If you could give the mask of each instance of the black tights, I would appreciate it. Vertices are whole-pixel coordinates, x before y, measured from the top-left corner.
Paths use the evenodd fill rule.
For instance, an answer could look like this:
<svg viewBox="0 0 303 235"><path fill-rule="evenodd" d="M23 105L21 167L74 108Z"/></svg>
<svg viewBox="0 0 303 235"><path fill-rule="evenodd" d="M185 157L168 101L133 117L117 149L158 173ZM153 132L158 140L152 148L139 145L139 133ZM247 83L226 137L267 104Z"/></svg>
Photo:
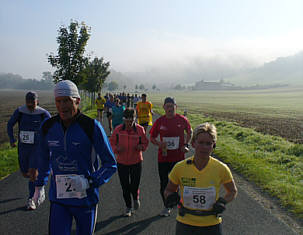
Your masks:
<svg viewBox="0 0 303 235"><path fill-rule="evenodd" d="M142 167L142 162L139 163L131 165L127 165L119 164L118 162L118 172L123 193L123 197L127 208L131 208L132 207L131 194L133 198L133 200L138 200L139 198L139 187L141 175Z"/></svg>
<svg viewBox="0 0 303 235"><path fill-rule="evenodd" d="M165 205L165 201L164 194L165 189L168 183L168 176L170 172L174 166L177 162L158 162L158 169L160 180L160 192L163 202L164 206Z"/></svg>

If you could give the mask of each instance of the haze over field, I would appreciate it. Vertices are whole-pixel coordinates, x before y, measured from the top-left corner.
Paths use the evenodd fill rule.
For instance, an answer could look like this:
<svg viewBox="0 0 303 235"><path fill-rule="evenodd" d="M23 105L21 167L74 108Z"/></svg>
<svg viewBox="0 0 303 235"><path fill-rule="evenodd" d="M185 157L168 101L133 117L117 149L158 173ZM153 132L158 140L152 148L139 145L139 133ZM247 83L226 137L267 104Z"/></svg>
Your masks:
<svg viewBox="0 0 303 235"><path fill-rule="evenodd" d="M1 29L0 46L0 73L11 73L18 74L25 78L32 78L41 79L43 71L53 71L47 60L47 53L56 52L58 46L56 41L57 31L60 25L69 25L71 19L84 22L91 27L91 37L88 43L87 52L111 62L111 69L118 72L112 74L111 79L130 79L133 83L137 82L167 86L172 83L190 84L200 80L211 81L218 81L222 79L241 85L246 84L259 84L282 83L294 84L303 83L303 9L303 0L263 0L245 1L239 0L223 1L217 0L211 1L189 0L133 0L125 1L121 0L103 1L98 0L78 1L65 1L55 0L43 1L35 0L31 1L1 0L0 25Z"/></svg>

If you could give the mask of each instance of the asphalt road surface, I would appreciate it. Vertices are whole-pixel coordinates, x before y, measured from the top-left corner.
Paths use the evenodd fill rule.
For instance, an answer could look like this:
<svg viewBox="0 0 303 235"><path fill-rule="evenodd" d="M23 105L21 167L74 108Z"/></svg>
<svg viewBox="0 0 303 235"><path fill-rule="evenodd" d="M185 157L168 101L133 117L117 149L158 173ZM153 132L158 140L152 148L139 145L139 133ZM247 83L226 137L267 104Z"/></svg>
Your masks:
<svg viewBox="0 0 303 235"><path fill-rule="evenodd" d="M175 225L176 209L174 209L170 217L160 217L159 214L163 207L159 191L159 180L157 168L157 148L150 143L148 148L144 155L143 169L140 187L140 191L141 208L131 217L122 217L125 207L122 195L122 191L119 182L118 174L114 175L110 182L100 188L101 194L101 201L99 202L98 215L95 234L175 234ZM225 235L265 235L269 234L282 235L286 235L301 234L302 229L299 225L289 218L281 215L271 202L265 201L258 196L258 192L255 191L240 177L233 172L239 193L238 196L233 202L227 205L227 208L223 215L223 231ZM27 195L27 181L17 172L0 181L0 234L5 235L41 235L48 234L48 225L49 203L47 199L36 211L26 211L25 207ZM72 234L76 234L74 223ZM192 153L187 154L189 157Z"/></svg>

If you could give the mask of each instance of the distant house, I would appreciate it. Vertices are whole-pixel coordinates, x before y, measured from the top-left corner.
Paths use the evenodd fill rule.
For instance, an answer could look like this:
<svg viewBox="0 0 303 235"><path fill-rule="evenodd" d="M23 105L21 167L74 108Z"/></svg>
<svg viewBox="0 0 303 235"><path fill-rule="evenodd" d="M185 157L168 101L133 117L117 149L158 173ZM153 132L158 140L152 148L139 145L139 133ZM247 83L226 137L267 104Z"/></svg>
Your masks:
<svg viewBox="0 0 303 235"><path fill-rule="evenodd" d="M229 89L235 86L234 85L234 84L227 82L226 82L222 79L218 82L206 82L203 80L196 82L192 89L195 90L216 90Z"/></svg>

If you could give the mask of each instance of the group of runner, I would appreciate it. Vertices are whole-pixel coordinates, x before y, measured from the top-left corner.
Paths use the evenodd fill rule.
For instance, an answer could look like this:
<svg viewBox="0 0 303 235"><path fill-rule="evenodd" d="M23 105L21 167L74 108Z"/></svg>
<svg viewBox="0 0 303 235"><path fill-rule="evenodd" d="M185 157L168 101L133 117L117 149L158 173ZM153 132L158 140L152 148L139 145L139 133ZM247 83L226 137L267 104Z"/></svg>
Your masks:
<svg viewBox="0 0 303 235"><path fill-rule="evenodd" d="M130 216L140 208L140 192L139 188L142 170L143 152L148 148L147 128L152 125L150 132L150 142L158 147L158 170L160 181L160 192L163 202L163 207L159 216L169 216L173 207L178 206L176 234L222 234L221 219L218 215L225 211L225 204L233 200L238 192L236 186L228 166L211 156L217 141L216 127L208 122L197 126L192 133L191 125L185 116L176 113L177 104L174 98L170 97L165 98L163 105L165 113L152 124L152 103L147 100L147 94L141 94L141 100L131 103L125 107L122 99L111 94L107 94L107 100L99 94L96 101L98 112L98 120L91 119L79 111L80 98L77 86L70 81L66 80L56 84L54 92L58 115L51 117L47 111L37 106L31 110L26 97L26 105L17 109L8 123L8 131L12 147L16 141L13 137L12 127L19 120L19 158L20 168L24 176L30 178L30 190L27 208L34 209L45 200L44 189L50 173L51 183L49 197L51 203L50 212L50 234L70 234L72 219L76 220L78 234L93 234L96 221L96 216L99 193L98 187L107 182L117 169L126 207L124 216ZM109 125L110 136L109 141L101 123L103 109L114 128ZM20 154L23 145L32 147L32 152L26 155ZM189 151L189 144L195 149L193 157L185 159L185 153ZM37 103L37 95L34 91L25 95L32 94L31 103ZM24 121L28 126L22 125L20 120L28 116L36 119ZM226 192L224 196L220 197L219 190L222 184ZM42 127L34 129L29 128L33 123ZM115 112L119 114L119 121L114 120ZM40 119L37 121L38 114L36 109L40 110L39 115ZM46 113L42 119L41 113ZM22 113L21 117L18 112Z"/></svg>

